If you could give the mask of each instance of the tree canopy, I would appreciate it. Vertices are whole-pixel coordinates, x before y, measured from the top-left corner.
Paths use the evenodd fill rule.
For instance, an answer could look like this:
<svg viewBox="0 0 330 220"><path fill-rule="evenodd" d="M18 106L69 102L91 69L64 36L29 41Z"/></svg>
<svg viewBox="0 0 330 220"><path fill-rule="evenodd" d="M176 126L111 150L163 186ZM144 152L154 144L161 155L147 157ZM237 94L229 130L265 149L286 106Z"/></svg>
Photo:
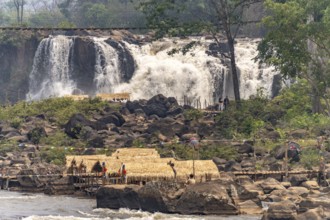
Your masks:
<svg viewBox="0 0 330 220"><path fill-rule="evenodd" d="M330 114L329 96L330 70L330 11L330 0L309 1L307 0L290 0L278 2L270 0L266 0L265 5L271 14L264 18L263 22L268 29L268 33L259 45L259 53L258 57L261 61L272 65L285 76L296 77L307 79L311 88L313 104L313 112L322 112L320 98L322 98L327 107L327 113Z"/></svg>
<svg viewBox="0 0 330 220"><path fill-rule="evenodd" d="M83 27L128 27L145 26L145 21L144 17L140 11L136 10L136 8L140 0L135 1L125 0L81 0L77 1L73 0L4 0L0 2L0 25L2 26L23 25L33 27L57 27L61 24L66 23L66 24L70 23L70 26Z"/></svg>

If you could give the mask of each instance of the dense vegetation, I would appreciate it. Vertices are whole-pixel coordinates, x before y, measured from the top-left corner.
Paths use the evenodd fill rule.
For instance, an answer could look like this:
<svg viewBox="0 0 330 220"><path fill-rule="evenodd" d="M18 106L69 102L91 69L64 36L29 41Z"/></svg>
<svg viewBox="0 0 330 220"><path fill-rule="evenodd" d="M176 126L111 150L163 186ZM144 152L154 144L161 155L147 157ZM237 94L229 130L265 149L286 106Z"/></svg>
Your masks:
<svg viewBox="0 0 330 220"><path fill-rule="evenodd" d="M65 0L8 0L0 2L0 25L3 26L21 25L33 27L104 27L135 27L144 25L144 18L141 13L136 8L140 1L118 0L83 0L79 1Z"/></svg>

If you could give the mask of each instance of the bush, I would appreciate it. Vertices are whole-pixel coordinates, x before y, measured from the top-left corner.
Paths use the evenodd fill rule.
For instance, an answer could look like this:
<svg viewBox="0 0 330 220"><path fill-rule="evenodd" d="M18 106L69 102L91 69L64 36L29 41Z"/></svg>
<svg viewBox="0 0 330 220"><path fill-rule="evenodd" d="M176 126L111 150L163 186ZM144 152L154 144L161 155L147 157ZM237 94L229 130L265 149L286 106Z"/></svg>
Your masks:
<svg viewBox="0 0 330 220"><path fill-rule="evenodd" d="M11 126L16 129L20 128L21 125L23 121L24 120L18 117L16 117L12 119L11 118L10 125Z"/></svg>
<svg viewBox="0 0 330 220"><path fill-rule="evenodd" d="M307 169L312 169L314 167L319 166L320 158L319 150L314 148L307 148L303 149L301 154L300 161L303 166Z"/></svg>
<svg viewBox="0 0 330 220"><path fill-rule="evenodd" d="M198 121L203 115L203 114L200 110L196 109L188 109L190 110L185 110L184 113L184 115L187 120Z"/></svg>
<svg viewBox="0 0 330 220"><path fill-rule="evenodd" d="M59 125L64 125L69 119L73 114L80 113L88 117L94 113L100 111L110 104L109 103L98 98L92 99L87 99L79 101L74 101L73 99L66 97L62 98L52 98L39 101L28 102L19 102L12 106L8 106L0 108L0 120L11 121L15 118L15 125L19 125L19 118L23 118L29 116L33 116L41 114L45 115L48 118L54 118ZM113 107L118 108L118 105Z"/></svg>
<svg viewBox="0 0 330 220"><path fill-rule="evenodd" d="M16 142L15 141L11 141L1 140L0 143L0 155L2 156L6 156L6 153L16 151L18 150L18 146Z"/></svg>
<svg viewBox="0 0 330 220"><path fill-rule="evenodd" d="M66 152L64 148L56 147L50 147L52 148L42 149L42 150L40 155L42 159L43 160L48 163L52 163L58 165L64 165L65 163L65 158Z"/></svg>
<svg viewBox="0 0 330 220"><path fill-rule="evenodd" d="M42 137L40 140L40 144L44 145L55 146L61 146L65 147L70 146L74 146L77 141L77 140L69 138L64 132L60 130L61 131L57 131L57 132L46 137Z"/></svg>

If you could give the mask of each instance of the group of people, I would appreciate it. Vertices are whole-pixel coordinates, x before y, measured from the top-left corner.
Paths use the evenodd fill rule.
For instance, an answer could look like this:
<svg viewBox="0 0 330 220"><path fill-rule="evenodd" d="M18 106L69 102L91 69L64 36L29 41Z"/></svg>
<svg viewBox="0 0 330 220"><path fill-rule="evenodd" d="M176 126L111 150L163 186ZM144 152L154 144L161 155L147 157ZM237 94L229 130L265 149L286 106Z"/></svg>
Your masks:
<svg viewBox="0 0 330 220"><path fill-rule="evenodd" d="M219 99L218 108L219 112L220 111L226 110L227 109L229 104L229 99L227 95L223 101L221 96Z"/></svg>
<svg viewBox="0 0 330 220"><path fill-rule="evenodd" d="M119 182L120 180L120 184L121 183L127 184L127 171L124 163L121 163L121 167L120 167L116 176L116 177L120 177ZM105 183L105 181L109 176L110 178L113 177L109 174L111 173L107 174L108 169L107 169L104 161L102 164L102 175ZM117 183L117 179L112 183Z"/></svg>

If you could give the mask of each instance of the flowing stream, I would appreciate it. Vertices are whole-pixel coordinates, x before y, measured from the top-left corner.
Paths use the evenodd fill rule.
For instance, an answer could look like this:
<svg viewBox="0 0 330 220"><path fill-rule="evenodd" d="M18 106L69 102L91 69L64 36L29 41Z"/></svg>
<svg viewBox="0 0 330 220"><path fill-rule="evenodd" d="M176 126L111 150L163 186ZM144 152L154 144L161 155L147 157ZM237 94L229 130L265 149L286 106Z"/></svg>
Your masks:
<svg viewBox="0 0 330 220"><path fill-rule="evenodd" d="M49 196L41 194L26 194L1 190L0 193L1 204L0 209L0 220L15 220L19 219L28 220L117 220L121 219L140 220L192 220L196 219L215 220L256 220L261 218L257 216L231 216L227 217L223 216L192 216L157 213L151 213L140 211L136 211L125 209L114 210L108 209L95 209L96 203L95 199L91 199L63 196Z"/></svg>

